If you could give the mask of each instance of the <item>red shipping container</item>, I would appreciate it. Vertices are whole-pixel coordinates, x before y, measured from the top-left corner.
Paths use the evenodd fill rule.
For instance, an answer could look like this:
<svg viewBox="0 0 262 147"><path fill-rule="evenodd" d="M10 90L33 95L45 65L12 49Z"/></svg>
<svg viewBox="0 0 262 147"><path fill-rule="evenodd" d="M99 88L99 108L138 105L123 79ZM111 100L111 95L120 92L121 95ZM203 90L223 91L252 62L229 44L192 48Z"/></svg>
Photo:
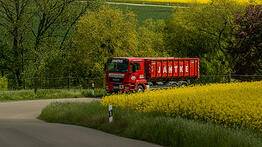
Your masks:
<svg viewBox="0 0 262 147"><path fill-rule="evenodd" d="M145 69L146 72L146 76L147 80L152 80L165 79L170 78L168 79L173 79L177 78L178 79L195 78L199 78L199 59L197 58L145 58L145 60L146 68L148 67L149 69Z"/></svg>

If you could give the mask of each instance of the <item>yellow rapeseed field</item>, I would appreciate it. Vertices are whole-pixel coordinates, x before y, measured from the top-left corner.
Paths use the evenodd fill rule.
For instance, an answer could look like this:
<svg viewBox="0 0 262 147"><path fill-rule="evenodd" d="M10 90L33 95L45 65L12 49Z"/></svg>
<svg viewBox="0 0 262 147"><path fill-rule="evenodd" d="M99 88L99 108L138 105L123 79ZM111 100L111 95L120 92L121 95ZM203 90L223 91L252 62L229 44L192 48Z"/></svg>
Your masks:
<svg viewBox="0 0 262 147"><path fill-rule="evenodd" d="M165 113L166 115L174 117L179 116L186 118L205 121L227 126L253 129L262 132L262 82L245 82L241 83L219 84L212 84L204 86L198 86L160 90L150 91L142 93L113 95L104 97L102 101L102 105L111 105L124 108L133 109L137 111L148 112L155 111Z"/></svg>
<svg viewBox="0 0 262 147"><path fill-rule="evenodd" d="M150 2L165 2L180 3L209 3L212 1L210 0L123 0L126 1L140 1L147 2L145 1ZM258 4L262 4L262 1L260 0L235 0L241 3L256 2Z"/></svg>

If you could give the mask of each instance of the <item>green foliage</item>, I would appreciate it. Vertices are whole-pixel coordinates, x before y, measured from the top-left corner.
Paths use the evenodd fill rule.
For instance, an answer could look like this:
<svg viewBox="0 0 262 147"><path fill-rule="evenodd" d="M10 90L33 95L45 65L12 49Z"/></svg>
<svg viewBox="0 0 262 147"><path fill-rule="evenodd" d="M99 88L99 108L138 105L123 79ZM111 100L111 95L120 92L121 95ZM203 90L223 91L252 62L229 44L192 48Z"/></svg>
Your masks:
<svg viewBox="0 0 262 147"><path fill-rule="evenodd" d="M115 10L108 7L101 7L98 12L94 11L88 11L88 15L81 18L78 24L78 31L74 41L79 45L79 50L86 52L93 57L97 58L93 58L92 62L96 61L101 62L102 57L119 56L126 56L131 54L136 55L137 44L138 41L136 37L137 35L135 28L136 24L136 20L133 13L129 12L129 13L124 14L118 9ZM103 62L107 60L102 60Z"/></svg>
<svg viewBox="0 0 262 147"><path fill-rule="evenodd" d="M77 24L77 33L74 38L74 42L76 43L77 47L76 51L73 53L72 60L75 64L72 68L79 72L79 66L82 72L84 72L83 76L91 78L98 77L104 78L104 64L109 57L120 56L131 56L129 55L138 56L138 42L136 29L136 20L133 13L129 13L123 14L119 9L115 10L105 6L96 11L88 11L88 15L81 18ZM100 85L103 84L104 80L96 81L95 83Z"/></svg>
<svg viewBox="0 0 262 147"><path fill-rule="evenodd" d="M262 142L260 136L252 132L239 129L226 128L205 122L199 122L186 119L166 117L164 114L154 112L148 113L141 113L126 109L122 109L114 107L113 110L113 117L114 119L112 123L108 123L108 108L101 106L99 102L93 102L89 103L53 103L44 108L39 118L46 121L56 123L62 123L79 125L102 130L111 133L131 138L143 140L159 144L165 146L177 146L181 147L204 146L219 146L223 147L228 146L237 146L241 147L252 146L261 146Z"/></svg>
<svg viewBox="0 0 262 147"><path fill-rule="evenodd" d="M238 13L235 16L235 25L232 29L232 38L229 42L230 46L228 49L228 53L229 53L232 59L231 62L232 67L234 70L236 74L246 74L250 75L257 74L262 71L262 55L261 57L262 51L262 6L248 5L250 6L247 6L244 14Z"/></svg>
<svg viewBox="0 0 262 147"><path fill-rule="evenodd" d="M6 77L0 77L0 91L3 91L8 90L8 81Z"/></svg>
<svg viewBox="0 0 262 147"><path fill-rule="evenodd" d="M188 57L199 57L200 61L201 73L206 75L213 74L215 75L220 74L225 74L232 71L229 67L228 57L225 53L225 49L227 46L226 40L230 37L230 29L233 24L233 13L241 10L242 6L237 4L230 0L214 0L213 3L206 5L199 5L197 4L193 5L188 9L176 9L176 10L171 20L167 24L168 28L167 33L167 48L171 56Z"/></svg>
<svg viewBox="0 0 262 147"><path fill-rule="evenodd" d="M72 57L71 61L75 64L72 64L73 71L77 71L77 74L84 73L80 75L83 77L87 77L91 79L98 77L105 77L104 72L104 64L109 57L132 56L155 56L164 55L164 42L163 29L165 24L162 20L157 23L152 22L152 20L147 21L144 26L141 27L137 33L136 25L137 21L134 14L130 12L123 13L120 9L113 9L107 6L103 6L97 11L88 11L88 15L82 17L79 21L77 25L77 33L74 38L77 49L72 53ZM99 85L103 85L104 80L96 81L89 80L89 83L94 82Z"/></svg>
<svg viewBox="0 0 262 147"><path fill-rule="evenodd" d="M6 77L16 78L15 84L16 84L18 88L22 86L22 75L24 68L25 63L28 62L28 55L27 57L28 50L25 46L25 38L28 36L27 27L29 27L31 16L29 6L32 2L29 0L18 1L6 0L1 0L0 3L0 44L4 46L0 48L0 71L8 71L9 75Z"/></svg>
<svg viewBox="0 0 262 147"><path fill-rule="evenodd" d="M48 77L56 77L68 75L69 62L66 57L70 51L72 46L72 36L75 31L75 27L76 23L81 16L85 14L86 10L90 9L94 10L102 4L102 1L98 0L89 0L85 2L76 2L76 0L71 0L67 1L63 0L55 0L51 1L47 0L39 0L35 1L27 0L19 1L5 0L1 0L0 7L0 47L0 71L10 79L14 79L11 85L16 88L21 88L24 83L22 79L26 78L39 77L43 76Z"/></svg>
<svg viewBox="0 0 262 147"><path fill-rule="evenodd" d="M143 25L138 29L139 37L139 42L140 54L145 57L147 56L150 57L155 57L168 56L168 55L165 48L165 32L166 24L164 20L153 21L152 19L148 19L146 20L145 20Z"/></svg>

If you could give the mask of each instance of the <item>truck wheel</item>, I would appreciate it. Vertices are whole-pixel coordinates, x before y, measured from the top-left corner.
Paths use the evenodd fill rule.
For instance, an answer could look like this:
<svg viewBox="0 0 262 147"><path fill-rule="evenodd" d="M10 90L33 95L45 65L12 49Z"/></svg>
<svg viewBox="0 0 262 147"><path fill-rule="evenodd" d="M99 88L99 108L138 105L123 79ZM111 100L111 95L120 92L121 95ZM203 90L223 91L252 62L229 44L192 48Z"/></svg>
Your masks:
<svg viewBox="0 0 262 147"><path fill-rule="evenodd" d="M179 87L179 83L171 81L171 82L168 83L168 86L171 87Z"/></svg>
<svg viewBox="0 0 262 147"><path fill-rule="evenodd" d="M144 92L144 89L142 85L138 85L136 89L136 92Z"/></svg>
<svg viewBox="0 0 262 147"><path fill-rule="evenodd" d="M179 84L176 82L172 84L172 87L179 87Z"/></svg>
<svg viewBox="0 0 262 147"><path fill-rule="evenodd" d="M185 81L180 81L179 84L180 87L183 87L188 86L188 83Z"/></svg>

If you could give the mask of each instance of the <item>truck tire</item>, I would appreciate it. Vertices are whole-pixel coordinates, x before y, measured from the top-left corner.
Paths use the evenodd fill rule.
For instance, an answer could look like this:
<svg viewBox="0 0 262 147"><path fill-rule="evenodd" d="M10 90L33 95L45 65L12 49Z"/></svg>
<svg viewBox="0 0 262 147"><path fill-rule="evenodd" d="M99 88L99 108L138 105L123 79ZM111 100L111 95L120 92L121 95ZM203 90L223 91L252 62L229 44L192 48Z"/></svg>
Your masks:
<svg viewBox="0 0 262 147"><path fill-rule="evenodd" d="M171 81L171 82L168 83L168 86L171 87L179 87L179 83Z"/></svg>
<svg viewBox="0 0 262 147"><path fill-rule="evenodd" d="M188 83L185 81L180 81L179 83L179 87L183 87L188 86Z"/></svg>
<svg viewBox="0 0 262 147"><path fill-rule="evenodd" d="M136 92L144 92L144 87L142 85L138 85L136 89Z"/></svg>

